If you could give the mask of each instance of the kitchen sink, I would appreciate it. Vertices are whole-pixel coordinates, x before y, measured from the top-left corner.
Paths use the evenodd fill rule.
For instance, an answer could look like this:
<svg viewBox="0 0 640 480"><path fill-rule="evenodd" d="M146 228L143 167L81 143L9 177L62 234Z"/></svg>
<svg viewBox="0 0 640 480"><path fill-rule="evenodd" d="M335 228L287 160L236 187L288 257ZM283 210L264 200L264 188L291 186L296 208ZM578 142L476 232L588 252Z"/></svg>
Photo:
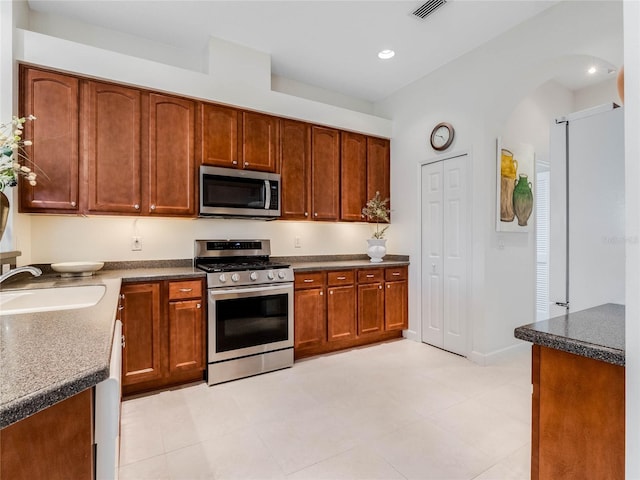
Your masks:
<svg viewBox="0 0 640 480"><path fill-rule="evenodd" d="M50 288L0 291L0 315L6 315L85 308L96 305L102 298L106 290L105 285L85 285L81 286Z"/></svg>

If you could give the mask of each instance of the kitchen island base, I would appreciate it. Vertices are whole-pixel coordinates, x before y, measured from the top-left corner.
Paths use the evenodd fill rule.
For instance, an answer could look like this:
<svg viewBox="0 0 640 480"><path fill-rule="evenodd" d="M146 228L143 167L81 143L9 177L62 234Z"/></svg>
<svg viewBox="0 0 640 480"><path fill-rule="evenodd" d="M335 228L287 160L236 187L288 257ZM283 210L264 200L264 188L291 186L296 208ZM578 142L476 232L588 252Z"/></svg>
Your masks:
<svg viewBox="0 0 640 480"><path fill-rule="evenodd" d="M624 479L625 455L625 367L612 364L535 344L532 348L532 380L533 386L531 480L543 479Z"/></svg>

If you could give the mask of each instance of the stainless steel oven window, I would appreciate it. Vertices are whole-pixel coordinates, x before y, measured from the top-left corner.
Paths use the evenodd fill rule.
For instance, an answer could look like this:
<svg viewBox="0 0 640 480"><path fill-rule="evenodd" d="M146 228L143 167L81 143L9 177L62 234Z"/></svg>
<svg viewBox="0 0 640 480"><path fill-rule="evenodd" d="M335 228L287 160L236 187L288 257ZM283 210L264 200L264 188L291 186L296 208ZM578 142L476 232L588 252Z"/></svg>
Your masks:
<svg viewBox="0 0 640 480"><path fill-rule="evenodd" d="M209 362L224 360L286 348L293 347L293 284L252 288L210 289L209 298L208 328L209 332Z"/></svg>

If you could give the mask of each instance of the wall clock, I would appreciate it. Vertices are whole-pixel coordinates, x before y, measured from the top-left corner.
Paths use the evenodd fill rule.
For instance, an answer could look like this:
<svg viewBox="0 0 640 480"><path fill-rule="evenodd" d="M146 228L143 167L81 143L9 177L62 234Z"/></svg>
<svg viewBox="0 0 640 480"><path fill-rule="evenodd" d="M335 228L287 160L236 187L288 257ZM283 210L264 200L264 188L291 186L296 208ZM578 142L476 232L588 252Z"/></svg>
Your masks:
<svg viewBox="0 0 640 480"><path fill-rule="evenodd" d="M455 131L452 125L445 122L441 122L435 126L431 133L430 142L433 149L437 151L443 151L447 149L451 144L453 142Z"/></svg>

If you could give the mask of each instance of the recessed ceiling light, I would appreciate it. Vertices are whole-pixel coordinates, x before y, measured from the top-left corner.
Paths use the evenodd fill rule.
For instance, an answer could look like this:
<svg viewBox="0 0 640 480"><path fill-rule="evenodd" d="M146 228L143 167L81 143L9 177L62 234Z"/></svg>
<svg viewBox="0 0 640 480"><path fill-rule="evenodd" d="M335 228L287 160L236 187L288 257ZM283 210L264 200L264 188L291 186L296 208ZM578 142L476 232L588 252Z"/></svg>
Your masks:
<svg viewBox="0 0 640 480"><path fill-rule="evenodd" d="M591 66L587 71L588 73L592 75L596 73L597 72L597 68L595 66Z"/></svg>
<svg viewBox="0 0 640 480"><path fill-rule="evenodd" d="M383 50L378 53L378 57L381 59L388 59L392 58L395 54L394 50L386 49L384 50Z"/></svg>

